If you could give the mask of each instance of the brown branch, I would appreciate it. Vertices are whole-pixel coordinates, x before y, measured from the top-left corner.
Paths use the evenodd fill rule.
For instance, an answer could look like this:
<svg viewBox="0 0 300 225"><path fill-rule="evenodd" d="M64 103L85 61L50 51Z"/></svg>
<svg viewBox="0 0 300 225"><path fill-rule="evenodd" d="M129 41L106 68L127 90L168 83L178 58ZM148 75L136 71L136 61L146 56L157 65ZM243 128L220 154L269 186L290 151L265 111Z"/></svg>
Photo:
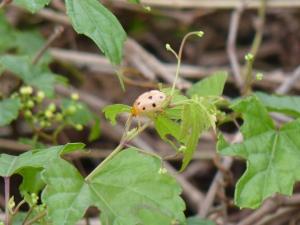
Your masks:
<svg viewBox="0 0 300 225"><path fill-rule="evenodd" d="M276 91L277 94L285 94L292 88L295 83L297 83L297 82L300 77L300 64L295 70L292 75L288 78L280 85Z"/></svg>
<svg viewBox="0 0 300 225"><path fill-rule="evenodd" d="M236 41L238 30L241 15L245 7L245 1L242 1L238 7L232 12L229 28L229 32L227 40L227 53L229 57L230 62L234 77L238 87L242 88L243 81L241 76L241 72L236 51Z"/></svg>

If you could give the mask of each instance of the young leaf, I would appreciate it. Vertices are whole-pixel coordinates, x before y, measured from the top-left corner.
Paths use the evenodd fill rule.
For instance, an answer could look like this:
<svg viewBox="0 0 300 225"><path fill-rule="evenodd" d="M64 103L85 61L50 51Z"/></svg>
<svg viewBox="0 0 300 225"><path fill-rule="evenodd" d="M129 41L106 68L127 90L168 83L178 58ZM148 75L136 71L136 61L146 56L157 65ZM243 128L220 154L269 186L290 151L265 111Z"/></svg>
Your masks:
<svg viewBox="0 0 300 225"><path fill-rule="evenodd" d="M292 116L296 117L300 117L300 97L296 96L282 96L270 95L260 92L255 93L255 94L267 108L269 111L273 111L283 113Z"/></svg>
<svg viewBox="0 0 300 225"><path fill-rule="evenodd" d="M213 118L215 117L213 112L210 112L211 105L203 105L204 101L199 100L198 102L191 102L184 105L182 116L181 131L181 137L184 138L185 136L185 146L186 148L184 152L184 156L182 166L180 170L183 171L191 160L198 143L201 133L205 130L212 126L215 126L215 122Z"/></svg>
<svg viewBox="0 0 300 225"><path fill-rule="evenodd" d="M177 221L184 224L184 216L183 211L185 207L183 202L179 195L181 191L174 179L167 174L161 172L161 160L155 157L142 154L134 148L124 150L118 154L100 168L95 175L85 182L77 170L71 165L61 160L58 162L50 164L43 176L47 186L43 195L43 201L47 203L49 215L54 225L73 225L83 216L84 212L89 206L94 205L98 207L101 211L101 224L105 225L116 224L120 225L143 224L151 224L155 221L161 225L170 225L172 221Z"/></svg>
<svg viewBox="0 0 300 225"><path fill-rule="evenodd" d="M155 119L154 123L155 127L156 130L162 139L164 140L168 139L166 135L170 135L179 140L181 139L180 134L180 125L167 117L166 117L162 115L158 115Z"/></svg>
<svg viewBox="0 0 300 225"><path fill-rule="evenodd" d="M187 225L215 225L215 223L209 220L204 219L194 216L196 217L189 217L187 220Z"/></svg>
<svg viewBox="0 0 300 225"><path fill-rule="evenodd" d="M121 104L112 104L114 105L109 105L103 108L105 109L101 110L104 112L105 118L109 120L113 126L114 125L116 124L116 118L120 113L129 112L131 111L131 107L127 105Z"/></svg>
<svg viewBox="0 0 300 225"><path fill-rule="evenodd" d="M4 126L9 124L18 117L19 111L19 110L21 106L20 100L16 98L12 99L5 99L1 101L0 102L0 126Z"/></svg>
<svg viewBox="0 0 300 225"><path fill-rule="evenodd" d="M120 64L122 57L123 45L126 38L126 34L121 25L118 21L116 17L108 10L97 0L66 0L67 13L70 18L74 28L78 33L84 34L92 39L110 60L114 64Z"/></svg>
<svg viewBox="0 0 300 225"><path fill-rule="evenodd" d="M29 57L22 56L18 56L6 55L0 58L0 64L2 64L5 68L6 69L12 72L17 76L21 78L26 84L33 86L39 89L44 91L47 96L52 96L54 91L54 86L56 79L56 75L54 74L46 68L43 67L39 65L32 65Z"/></svg>
<svg viewBox="0 0 300 225"><path fill-rule="evenodd" d="M298 135L300 131L300 120L296 120L283 126L278 131L271 122L271 118L267 116L266 110L262 104L254 97L250 97L236 106L244 117L244 123L247 128L242 130L247 139L241 144L231 145L220 150L221 154L241 157L247 160L247 168L245 172L238 182L236 187L235 196L235 202L239 207L256 208L260 206L263 200L276 193L291 195L293 190L294 183L300 180L300 173L298 169L300 165L299 159L300 155L300 143ZM261 112L262 114L254 116L253 111Z"/></svg>
<svg viewBox="0 0 300 225"><path fill-rule="evenodd" d="M32 13L34 13L45 7L51 0L14 0L14 3L23 7L27 9Z"/></svg>
<svg viewBox="0 0 300 225"><path fill-rule="evenodd" d="M189 89L188 88L187 95L190 96L196 95L203 96L218 96L222 95L224 87L225 84L228 76L227 72L223 71L219 71L221 72L216 72L216 73L200 81L195 84Z"/></svg>

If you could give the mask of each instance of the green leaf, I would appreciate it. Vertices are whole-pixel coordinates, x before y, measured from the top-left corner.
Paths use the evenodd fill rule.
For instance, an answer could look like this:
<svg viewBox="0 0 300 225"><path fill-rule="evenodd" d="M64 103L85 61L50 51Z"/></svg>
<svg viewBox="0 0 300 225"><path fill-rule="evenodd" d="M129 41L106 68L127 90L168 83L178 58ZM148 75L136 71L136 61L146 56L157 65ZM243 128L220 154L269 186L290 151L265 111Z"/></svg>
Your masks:
<svg viewBox="0 0 300 225"><path fill-rule="evenodd" d="M123 45L126 38L126 34L121 25L118 21L116 17L108 10L97 0L66 0L67 13L70 18L74 28L78 33L83 34L91 38L110 60L114 64L120 64L122 57Z"/></svg>
<svg viewBox="0 0 300 225"><path fill-rule="evenodd" d="M200 81L195 84L189 89L188 88L187 95L190 96L196 95L203 96L218 96L222 95L224 87L225 84L228 76L227 72L223 71L219 71L221 72L217 72L210 76Z"/></svg>
<svg viewBox="0 0 300 225"><path fill-rule="evenodd" d="M0 12L0 34L6 34L4 35L0 35L0 53L10 49L14 47L15 45L15 36L14 31L12 27L7 21L5 17L4 13Z"/></svg>
<svg viewBox="0 0 300 225"><path fill-rule="evenodd" d="M14 0L14 3L29 10L32 13L34 13L45 7L51 0Z"/></svg>
<svg viewBox="0 0 300 225"><path fill-rule="evenodd" d="M260 92L254 93L267 108L270 111L278 112L286 114L292 116L296 117L300 117L300 97L296 96L282 96L270 95Z"/></svg>
<svg viewBox="0 0 300 225"><path fill-rule="evenodd" d="M11 99L5 99L1 101L0 102L0 126L4 126L9 124L18 117L19 111L19 110L21 106L20 100L17 98L13 98L15 99L9 98Z"/></svg>
<svg viewBox="0 0 300 225"><path fill-rule="evenodd" d="M12 72L17 76L22 79L25 83L31 86L33 86L43 91L44 91L47 96L52 96L54 92L54 86L56 79L56 75L51 72L48 68L43 67L39 65L32 65L32 64L29 57L22 56L18 56L6 55L0 58L0 63L8 70Z"/></svg>
<svg viewBox="0 0 300 225"><path fill-rule="evenodd" d="M39 193L45 185L45 184L41 178L41 173L42 169L41 168L37 168L27 167L28 168L23 168L19 173L23 178L22 184L20 186L20 191L24 197L25 193Z"/></svg>
<svg viewBox="0 0 300 225"><path fill-rule="evenodd" d="M198 143L201 133L205 130L214 125L215 122L213 118L215 117L214 113L210 111L210 105L206 105L204 99L203 99L196 102L192 102L185 104L183 109L180 135L183 139L185 136L185 148L183 161L182 166L180 170L183 171L191 160Z"/></svg>
<svg viewBox="0 0 300 225"><path fill-rule="evenodd" d="M88 139L90 142L94 141L100 137L101 132L100 123L100 119L96 116L95 115L94 123L92 127L91 128L91 129Z"/></svg>
<svg viewBox="0 0 300 225"><path fill-rule="evenodd" d="M120 113L129 112L131 111L131 107L127 105L121 104L112 104L114 105L109 105L103 108L105 109L101 110L104 112L105 118L109 120L113 126L114 125L116 124L116 118Z"/></svg>
<svg viewBox="0 0 300 225"><path fill-rule="evenodd" d="M43 202L47 204L48 214L54 225L68 225L66 224L74 225L81 218L82 218L86 210L92 203L91 196L91 192L88 184L84 182L84 180L78 171L72 165L61 159L59 159L49 164L45 171L42 175L43 179L47 185L43 192L42 197Z"/></svg>
<svg viewBox="0 0 300 225"><path fill-rule="evenodd" d="M101 211L101 224L106 225L116 224L121 225L144 224L154 225L153 221L161 225L170 225L172 221L177 221L183 224L185 219L183 212L185 206L181 198L179 197L181 190L174 178L167 174L161 172L161 160L156 157L142 154L134 148L130 148L122 151L104 165L86 182L79 173L73 166L62 160L50 163L43 176L47 186L43 194L43 201L47 203L48 211L50 217L54 225L73 225L83 216L85 211L89 206L94 205L98 207Z"/></svg>
<svg viewBox="0 0 300 225"><path fill-rule="evenodd" d="M216 224L212 221L200 218L195 216L196 217L189 217L187 220L187 225L214 225Z"/></svg>
<svg viewBox="0 0 300 225"><path fill-rule="evenodd" d="M140 0L128 0L128 2L136 4L140 4Z"/></svg>
<svg viewBox="0 0 300 225"><path fill-rule="evenodd" d="M243 114L244 123L242 127L241 126L241 130L245 139L259 134L264 132L270 129L274 129L275 126L266 109L258 99L252 96L245 99L242 99L233 104L231 107L235 112L238 112ZM255 121L259 118L260 123L254 123L251 121Z"/></svg>
<svg viewBox="0 0 300 225"><path fill-rule="evenodd" d="M23 54L29 56L31 62L37 53L45 44L45 42L43 38L38 31L31 30L33 31L26 31L16 32L16 44L15 42L19 54ZM52 60L52 59L51 55L47 52L43 54L43 55L39 60L39 64L46 65L48 65Z"/></svg>
<svg viewBox="0 0 300 225"><path fill-rule="evenodd" d="M67 112L70 107L74 107L75 109L75 111L74 112L69 114L68 113L64 113L64 114L68 114L65 121L73 125L73 124L77 124L86 125L93 119L93 116L86 104L72 100L68 99L63 99L62 102L62 110L63 112Z"/></svg>
<svg viewBox="0 0 300 225"><path fill-rule="evenodd" d="M167 117L161 114L156 117L155 118L154 122L155 128L158 133L163 140L169 142L176 150L177 148L175 144L174 144L172 139L168 136L170 135L178 141L182 140L182 138L180 135L180 125Z"/></svg>
<svg viewBox="0 0 300 225"><path fill-rule="evenodd" d="M271 118L267 116L266 109L254 96L243 101L237 106L242 114L245 121L243 126L247 126L247 129L242 129L243 133L247 138L243 143L232 145L219 150L223 155L237 156L247 160L247 168L244 174L238 181L235 192L235 202L239 207L256 208L260 206L263 200L276 193L291 195L295 182L300 180L300 172L298 169L300 165L300 141L299 137L300 127L300 120L296 120L283 126L278 130L270 123ZM253 111L262 112L261 115L254 116ZM252 107L254 109L249 111Z"/></svg>
<svg viewBox="0 0 300 225"><path fill-rule="evenodd" d="M46 149L40 149L26 152L18 156L13 156L5 154L0 154L0 176L4 177L8 177L20 171L24 168L30 167L37 168L42 168L46 166L48 162L55 158L56 159L59 155L68 153L83 148L84 144L78 143L71 144L67 144L67 145L51 147Z"/></svg>

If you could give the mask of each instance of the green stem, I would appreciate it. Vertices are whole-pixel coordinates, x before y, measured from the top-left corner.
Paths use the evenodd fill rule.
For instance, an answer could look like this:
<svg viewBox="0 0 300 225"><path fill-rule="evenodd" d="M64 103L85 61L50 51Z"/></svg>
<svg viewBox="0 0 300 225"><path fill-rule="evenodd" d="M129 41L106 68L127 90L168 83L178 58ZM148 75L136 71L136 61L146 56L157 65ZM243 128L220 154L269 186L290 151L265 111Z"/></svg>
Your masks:
<svg viewBox="0 0 300 225"><path fill-rule="evenodd" d="M124 133L119 144L108 157L99 164L85 179L85 181L89 181L90 180L98 173L101 168L117 154L121 151L126 143L131 140L146 129L150 124L151 123L148 123L141 127L135 132L133 134L129 134L128 132L131 124L132 118L131 116L130 116L127 121Z"/></svg>
<svg viewBox="0 0 300 225"><path fill-rule="evenodd" d="M42 218L46 215L46 211L44 211L38 214L30 220L27 222L23 224L25 225L29 225L34 223Z"/></svg>
<svg viewBox="0 0 300 225"><path fill-rule="evenodd" d="M257 53L261 44L263 36L263 28L265 23L266 15L266 1L268 0L261 0L261 5L259 9L258 15L259 19L259 23L257 27L257 31L254 38L251 48L250 53L251 54L253 55L253 59L246 62L246 64L244 68L244 83L243 87L242 92L245 96L251 93L251 88L253 81L253 65L255 61Z"/></svg>
<svg viewBox="0 0 300 225"><path fill-rule="evenodd" d="M190 32L184 36L184 37L181 43L179 50L178 55L176 53L175 56L177 55L177 64L175 78L172 86L171 93L171 98L174 94L174 93L177 81L178 81L180 68L182 57L183 50L185 43L188 38L189 37L193 35L195 35L199 36L199 32L197 31L193 32Z"/></svg>

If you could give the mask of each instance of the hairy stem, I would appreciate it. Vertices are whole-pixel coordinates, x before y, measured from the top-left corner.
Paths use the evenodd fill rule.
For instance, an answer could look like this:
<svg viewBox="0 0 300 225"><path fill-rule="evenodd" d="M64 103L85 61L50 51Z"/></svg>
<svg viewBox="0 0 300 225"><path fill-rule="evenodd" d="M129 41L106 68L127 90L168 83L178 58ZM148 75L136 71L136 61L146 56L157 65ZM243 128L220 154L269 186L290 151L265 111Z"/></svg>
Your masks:
<svg viewBox="0 0 300 225"><path fill-rule="evenodd" d="M4 182L5 188L4 186L5 190L4 190L5 192L5 225L9 225L10 223L9 206L10 190L10 177L4 177Z"/></svg>

